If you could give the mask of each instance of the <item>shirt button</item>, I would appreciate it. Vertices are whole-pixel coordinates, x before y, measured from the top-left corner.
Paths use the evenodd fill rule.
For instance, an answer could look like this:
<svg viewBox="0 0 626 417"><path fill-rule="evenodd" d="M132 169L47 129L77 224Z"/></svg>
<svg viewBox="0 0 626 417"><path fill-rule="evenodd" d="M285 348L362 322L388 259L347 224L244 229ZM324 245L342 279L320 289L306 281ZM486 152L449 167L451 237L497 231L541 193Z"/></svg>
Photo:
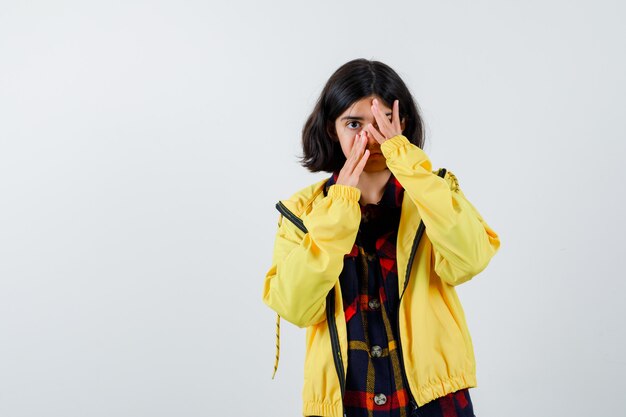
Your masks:
<svg viewBox="0 0 626 417"><path fill-rule="evenodd" d="M375 358L381 357L382 355L382 349L380 346L376 345L371 347L371 356Z"/></svg>
<svg viewBox="0 0 626 417"><path fill-rule="evenodd" d="M387 398L386 397L383 393L379 393L374 396L374 402L378 405L383 405L387 402Z"/></svg>
<svg viewBox="0 0 626 417"><path fill-rule="evenodd" d="M380 307L380 303L379 300L375 299L373 299L368 302L368 305L371 310L376 310Z"/></svg>

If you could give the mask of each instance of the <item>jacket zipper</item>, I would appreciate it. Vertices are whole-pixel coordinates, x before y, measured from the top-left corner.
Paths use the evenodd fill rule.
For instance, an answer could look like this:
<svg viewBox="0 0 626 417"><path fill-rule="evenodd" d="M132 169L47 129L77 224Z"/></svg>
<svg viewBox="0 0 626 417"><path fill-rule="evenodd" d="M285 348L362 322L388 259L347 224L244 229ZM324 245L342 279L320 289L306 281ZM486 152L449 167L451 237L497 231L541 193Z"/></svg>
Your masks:
<svg viewBox="0 0 626 417"><path fill-rule="evenodd" d="M345 377L340 345L334 312L335 310L335 290L334 288L327 294L326 305L326 316L329 327L329 331L334 362L340 385L341 393L343 415L346 417L345 407L343 403L343 399L345 394ZM281 214L291 221L301 230L305 233L309 233L307 229L304 225L303 221L292 212L280 201L276 205L276 207Z"/></svg>
<svg viewBox="0 0 626 417"><path fill-rule="evenodd" d="M309 232L308 231L304 225L303 221L287 208L282 202L283 201L279 201L276 205L276 207L280 213L290 220L291 221L300 229L305 233Z"/></svg>
<svg viewBox="0 0 626 417"><path fill-rule="evenodd" d="M327 321L329 324L329 331L331 339L331 344L333 353L333 357L339 380L341 390L342 408L344 417L346 416L345 407L343 403L343 399L345 394L345 377L338 335L334 313L335 309L335 289L334 288L329 293L327 297L327 306L326 310L327 316Z"/></svg>

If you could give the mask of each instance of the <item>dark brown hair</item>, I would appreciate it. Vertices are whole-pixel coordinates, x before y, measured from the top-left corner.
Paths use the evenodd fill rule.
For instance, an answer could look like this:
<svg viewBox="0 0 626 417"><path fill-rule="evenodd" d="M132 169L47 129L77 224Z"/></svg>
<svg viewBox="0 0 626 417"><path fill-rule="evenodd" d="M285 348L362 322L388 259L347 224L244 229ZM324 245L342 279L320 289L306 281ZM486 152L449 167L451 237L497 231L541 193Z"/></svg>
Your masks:
<svg viewBox="0 0 626 417"><path fill-rule="evenodd" d="M394 100L399 99L400 119L405 118L405 127L403 134L412 143L421 148L424 144L423 122L417 104L404 82L394 70L382 62L360 58L347 62L337 69L328 80L312 112L303 127L302 136L303 156L299 158L302 166L313 172L325 171L330 173L341 169L346 160L337 137L335 126L335 120L356 101L372 95L378 96L391 109Z"/></svg>

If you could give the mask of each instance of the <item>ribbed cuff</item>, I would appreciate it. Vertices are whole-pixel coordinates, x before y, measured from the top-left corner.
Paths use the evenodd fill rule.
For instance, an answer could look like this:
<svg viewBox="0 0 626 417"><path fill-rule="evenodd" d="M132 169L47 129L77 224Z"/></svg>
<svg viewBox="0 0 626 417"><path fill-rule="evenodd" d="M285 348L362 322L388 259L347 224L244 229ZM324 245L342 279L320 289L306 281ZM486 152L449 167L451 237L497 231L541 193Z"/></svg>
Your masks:
<svg viewBox="0 0 626 417"><path fill-rule="evenodd" d="M349 186L341 184L334 184L329 187L328 191L328 195L332 198L344 198L358 202L360 198L361 194L361 190L357 187Z"/></svg>
<svg viewBox="0 0 626 417"><path fill-rule="evenodd" d="M404 135L397 135L391 138L390 138L382 143L380 147L382 152L385 157L389 156L392 152L402 146L412 144Z"/></svg>

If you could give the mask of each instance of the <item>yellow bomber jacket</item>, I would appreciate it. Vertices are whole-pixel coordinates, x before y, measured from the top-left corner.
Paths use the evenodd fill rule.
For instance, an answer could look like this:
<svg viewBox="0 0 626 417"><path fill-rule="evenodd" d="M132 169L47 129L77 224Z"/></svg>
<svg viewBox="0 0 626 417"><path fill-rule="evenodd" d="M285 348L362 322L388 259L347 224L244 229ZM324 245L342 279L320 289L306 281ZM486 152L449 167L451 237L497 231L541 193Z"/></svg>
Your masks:
<svg viewBox="0 0 626 417"><path fill-rule="evenodd" d="M500 237L487 224L473 205L465 198L453 173L448 170L443 178L433 171L427 154L401 134L382 142L381 149L388 167L404 189L397 240L397 263L400 294L399 313L399 348L411 395L419 406L456 390L477 386L474 351L464 312L454 287L469 280L483 270L500 247ZM281 317L299 327L306 328L306 349L302 395L304 415L343 417L343 396L347 366L347 333L339 280L345 254L351 252L361 219L359 188L338 184L330 186L327 196L323 196L324 179L293 194L291 198L277 202L279 213L272 263L264 279L263 302L277 313L277 327Z"/></svg>

